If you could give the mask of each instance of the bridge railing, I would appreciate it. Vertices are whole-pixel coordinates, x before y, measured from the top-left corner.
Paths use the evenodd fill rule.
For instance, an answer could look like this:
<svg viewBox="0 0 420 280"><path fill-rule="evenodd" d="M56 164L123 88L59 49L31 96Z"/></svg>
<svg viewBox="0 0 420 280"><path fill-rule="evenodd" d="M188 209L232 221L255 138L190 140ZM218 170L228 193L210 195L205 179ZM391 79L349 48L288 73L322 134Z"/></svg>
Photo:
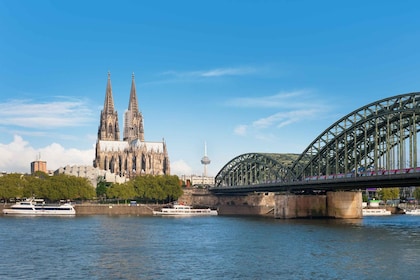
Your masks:
<svg viewBox="0 0 420 280"><path fill-rule="evenodd" d="M324 175L312 176L306 177L302 180L304 181L308 181L327 180L332 179L351 178L356 177L377 176L390 175L401 174L416 173L420 172L420 167L415 167L417 168L411 168L397 169L387 170L383 169L379 170L374 170L354 172L336 174Z"/></svg>

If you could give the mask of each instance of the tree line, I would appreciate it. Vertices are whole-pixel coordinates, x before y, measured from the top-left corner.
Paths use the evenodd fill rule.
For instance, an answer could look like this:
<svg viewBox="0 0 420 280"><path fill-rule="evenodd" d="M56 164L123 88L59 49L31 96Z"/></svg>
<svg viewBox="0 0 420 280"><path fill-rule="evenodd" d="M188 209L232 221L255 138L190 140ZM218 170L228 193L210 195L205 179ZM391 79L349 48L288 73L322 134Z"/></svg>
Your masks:
<svg viewBox="0 0 420 280"><path fill-rule="evenodd" d="M96 189L98 197L104 200L114 199L117 200L123 200L134 199L140 202L149 203L161 203L159 202L168 203L177 200L183 193L178 176L170 175L157 176L149 175L139 176L135 177L131 180L121 184L108 183L104 181L100 181Z"/></svg>
<svg viewBox="0 0 420 280"><path fill-rule="evenodd" d="M96 188L92 186L88 179L69 175L62 174L51 176L42 172L37 172L31 175L13 173L0 176L0 199L6 201L17 198L27 198L31 197L42 198L48 201L71 200L91 200L98 199L105 201L110 199L119 200L134 200L146 202L169 202L177 200L183 193L178 176L163 175L165 176L155 176L149 175L136 177L131 180L121 184L105 182L103 179L98 181Z"/></svg>

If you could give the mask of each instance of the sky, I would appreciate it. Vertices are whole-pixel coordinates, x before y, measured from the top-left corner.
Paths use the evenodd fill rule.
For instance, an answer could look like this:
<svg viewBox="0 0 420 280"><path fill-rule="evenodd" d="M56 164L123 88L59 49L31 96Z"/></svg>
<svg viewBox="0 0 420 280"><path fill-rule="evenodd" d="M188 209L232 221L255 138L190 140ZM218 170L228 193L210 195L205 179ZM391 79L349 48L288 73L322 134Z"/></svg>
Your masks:
<svg viewBox="0 0 420 280"><path fill-rule="evenodd" d="M139 107L143 115L146 141L166 141L171 165L171 175L203 175L204 168L200 161L206 150L211 162L207 167L207 176L215 176L232 159L244 153L300 153L328 127L346 115L370 103L399 94L420 91L420 4L416 1L284 1L239 1L227 0L195 1L93 1L0 0L0 171L30 173L30 162L38 159L47 161L47 169L54 170L69 165L92 165L101 111L103 107L108 71L111 75L114 104L119 116L120 133L122 138L123 115L128 106L132 73L135 77Z"/></svg>

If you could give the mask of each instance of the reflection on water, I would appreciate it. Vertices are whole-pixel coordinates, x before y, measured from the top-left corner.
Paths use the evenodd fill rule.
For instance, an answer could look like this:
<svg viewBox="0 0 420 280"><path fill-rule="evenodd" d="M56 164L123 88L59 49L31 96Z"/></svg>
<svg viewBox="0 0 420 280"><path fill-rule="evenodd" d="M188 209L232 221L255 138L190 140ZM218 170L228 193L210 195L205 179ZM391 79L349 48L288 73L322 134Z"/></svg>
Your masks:
<svg viewBox="0 0 420 280"><path fill-rule="evenodd" d="M3 252L0 264L0 279L19 279L29 277L35 279L79 278L90 279L418 279L417 268L420 261L420 217L401 216L369 217L351 220L280 220L250 217L202 217L184 218L91 216L68 219L49 217L0 217L0 238Z"/></svg>

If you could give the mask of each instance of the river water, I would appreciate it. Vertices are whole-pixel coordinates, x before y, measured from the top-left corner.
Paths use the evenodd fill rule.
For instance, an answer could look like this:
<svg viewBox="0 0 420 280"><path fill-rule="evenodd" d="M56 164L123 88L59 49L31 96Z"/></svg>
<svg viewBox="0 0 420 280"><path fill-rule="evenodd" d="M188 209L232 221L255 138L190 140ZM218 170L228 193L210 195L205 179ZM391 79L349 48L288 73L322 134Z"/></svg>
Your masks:
<svg viewBox="0 0 420 280"><path fill-rule="evenodd" d="M386 217L366 217L360 220L279 220L267 218L221 216L181 218L118 216L114 217L107 216L45 217L22 217L0 216L0 279L420 279L420 217L400 215Z"/></svg>

